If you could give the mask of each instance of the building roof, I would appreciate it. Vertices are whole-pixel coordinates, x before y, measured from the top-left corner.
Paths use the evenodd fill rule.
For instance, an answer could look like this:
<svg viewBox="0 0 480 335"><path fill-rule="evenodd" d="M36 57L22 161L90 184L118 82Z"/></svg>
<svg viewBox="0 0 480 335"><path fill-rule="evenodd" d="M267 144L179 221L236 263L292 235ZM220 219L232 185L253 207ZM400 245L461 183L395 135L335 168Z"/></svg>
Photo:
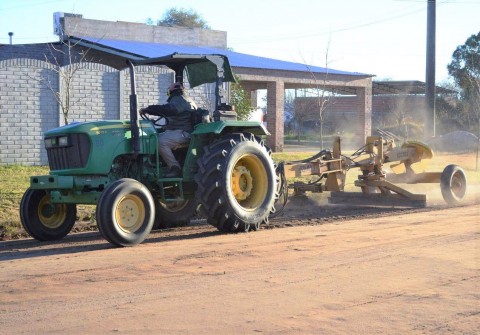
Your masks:
<svg viewBox="0 0 480 335"><path fill-rule="evenodd" d="M314 66L268 58L245 54L218 48L170 44L109 39L103 39L88 37L77 37L73 36L69 38L86 47L98 50L134 60L141 60L147 58L160 57L175 53L192 54L218 54L227 56L232 67L253 68L262 69L305 72L324 73L355 76L370 76L365 74L356 72L350 72Z"/></svg>
<svg viewBox="0 0 480 335"><path fill-rule="evenodd" d="M381 95L404 94L416 94L421 95L425 94L426 89L425 82L419 81L373 81L372 86L372 91L373 95ZM437 86L436 87L436 94L456 94L457 92L453 90Z"/></svg>

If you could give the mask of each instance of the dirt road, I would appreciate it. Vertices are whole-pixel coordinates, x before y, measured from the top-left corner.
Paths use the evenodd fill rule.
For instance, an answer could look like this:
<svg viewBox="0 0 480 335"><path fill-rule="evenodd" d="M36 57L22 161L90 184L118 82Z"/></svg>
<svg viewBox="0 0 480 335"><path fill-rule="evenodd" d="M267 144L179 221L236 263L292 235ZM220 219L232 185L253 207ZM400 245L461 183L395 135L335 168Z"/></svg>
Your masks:
<svg viewBox="0 0 480 335"><path fill-rule="evenodd" d="M439 208L348 220L343 219L327 221L302 218L303 225L278 229L266 229L253 233L222 236L209 226L194 226L177 230L157 232L141 245L134 248L116 249L104 242L97 233L80 234L67 237L62 243L41 243L31 240L0 242L0 334L338 334L480 334L480 204L454 208Z"/></svg>

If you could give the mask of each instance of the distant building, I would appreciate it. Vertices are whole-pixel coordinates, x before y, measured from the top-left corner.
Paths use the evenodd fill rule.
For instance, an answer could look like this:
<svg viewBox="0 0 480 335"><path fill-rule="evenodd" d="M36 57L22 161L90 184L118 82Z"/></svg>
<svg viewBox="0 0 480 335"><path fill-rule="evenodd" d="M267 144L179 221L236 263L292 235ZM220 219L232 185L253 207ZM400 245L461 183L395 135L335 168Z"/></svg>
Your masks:
<svg viewBox="0 0 480 335"><path fill-rule="evenodd" d="M372 85L372 129L396 126L399 132L397 135L403 137L413 136L422 139L424 133L418 134L423 131L425 104L425 83L420 81L374 81ZM355 124L350 123L357 113L357 101L355 96L327 94L326 99L324 118L324 130L326 134L338 133L342 134L355 132ZM299 126L304 128L304 131L318 129L319 123L318 106L318 98L312 97L296 97L295 102L295 111L301 113ZM436 95L450 96L455 95L455 91L437 86ZM416 129L408 129L409 126Z"/></svg>

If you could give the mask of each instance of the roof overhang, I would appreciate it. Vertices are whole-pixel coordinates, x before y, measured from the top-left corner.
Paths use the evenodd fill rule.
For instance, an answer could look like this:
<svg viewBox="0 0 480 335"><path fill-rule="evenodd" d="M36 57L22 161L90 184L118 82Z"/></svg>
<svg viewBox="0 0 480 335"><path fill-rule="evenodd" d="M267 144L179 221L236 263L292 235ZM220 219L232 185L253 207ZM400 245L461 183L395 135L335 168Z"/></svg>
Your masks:
<svg viewBox="0 0 480 335"><path fill-rule="evenodd" d="M217 78L221 78L223 82L235 82L235 80L227 57L223 55L213 54L186 54L175 53L165 56L136 61L135 64L140 65L159 65L166 66L178 74L186 71L189 81L190 87L195 87L202 84L216 82Z"/></svg>
<svg viewBox="0 0 480 335"><path fill-rule="evenodd" d="M227 57L219 54L187 54L175 52L170 54L160 54L156 57L147 57L144 52L137 52L132 49L127 49L117 48L97 42L88 40L83 38L70 37L69 40L76 45L95 50L103 55L101 63L120 70L126 68L129 61L136 65L144 65L165 66L174 71L177 77L182 77L185 70L191 87L195 87L207 83L213 83L219 78L224 82L234 82L235 80Z"/></svg>
<svg viewBox="0 0 480 335"><path fill-rule="evenodd" d="M118 69L126 67L118 64L118 59L122 58L130 60L134 62L150 58L158 58L176 53L182 54L217 55L222 55L227 57L232 67L239 68L248 68L274 70L300 72L305 72L335 75L360 76L373 76L367 74L355 72L350 72L321 67L269 58L262 57L235 52L231 50L200 46L177 45L169 44L121 40L97 38L82 36L69 36L69 40L76 44L102 52L107 53L118 58L111 66ZM108 59L101 63L108 65Z"/></svg>

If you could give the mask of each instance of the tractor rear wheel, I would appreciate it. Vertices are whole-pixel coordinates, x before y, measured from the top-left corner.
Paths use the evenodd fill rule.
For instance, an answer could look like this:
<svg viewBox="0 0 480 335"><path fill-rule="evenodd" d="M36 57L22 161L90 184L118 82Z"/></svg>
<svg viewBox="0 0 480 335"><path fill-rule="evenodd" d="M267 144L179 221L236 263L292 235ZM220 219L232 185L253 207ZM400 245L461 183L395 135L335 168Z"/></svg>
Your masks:
<svg viewBox="0 0 480 335"><path fill-rule="evenodd" d="M61 239L67 235L71 230L76 220L76 204L62 204L52 203L49 193L43 190L29 189L23 195L20 206L20 217L22 225L29 235L40 241L49 241Z"/></svg>
<svg viewBox="0 0 480 335"><path fill-rule="evenodd" d="M456 205L460 203L464 197L466 192L467 184L465 173L461 167L453 164L446 166L441 175L440 183L442 195L445 201L450 205Z"/></svg>
<svg viewBox="0 0 480 335"><path fill-rule="evenodd" d="M274 204L277 189L275 167L268 150L260 139L251 134L228 134L221 138L205 148L204 155L198 160L199 170L195 178L198 186L197 195L207 217L207 222L223 232L236 232L254 230L258 229L261 223L267 222L270 212L274 210Z"/></svg>
<svg viewBox="0 0 480 335"><path fill-rule="evenodd" d="M100 232L105 239L116 246L132 246L141 243L151 231L154 221L154 203L150 191L141 183L132 179L123 178L114 182L104 190L97 204L96 212L97 224Z"/></svg>
<svg viewBox="0 0 480 335"><path fill-rule="evenodd" d="M171 202L163 202L159 200L155 200L155 220L154 224L153 229L164 229L185 226L189 223L191 219L196 213L198 202L194 199L190 199L186 200Z"/></svg>

